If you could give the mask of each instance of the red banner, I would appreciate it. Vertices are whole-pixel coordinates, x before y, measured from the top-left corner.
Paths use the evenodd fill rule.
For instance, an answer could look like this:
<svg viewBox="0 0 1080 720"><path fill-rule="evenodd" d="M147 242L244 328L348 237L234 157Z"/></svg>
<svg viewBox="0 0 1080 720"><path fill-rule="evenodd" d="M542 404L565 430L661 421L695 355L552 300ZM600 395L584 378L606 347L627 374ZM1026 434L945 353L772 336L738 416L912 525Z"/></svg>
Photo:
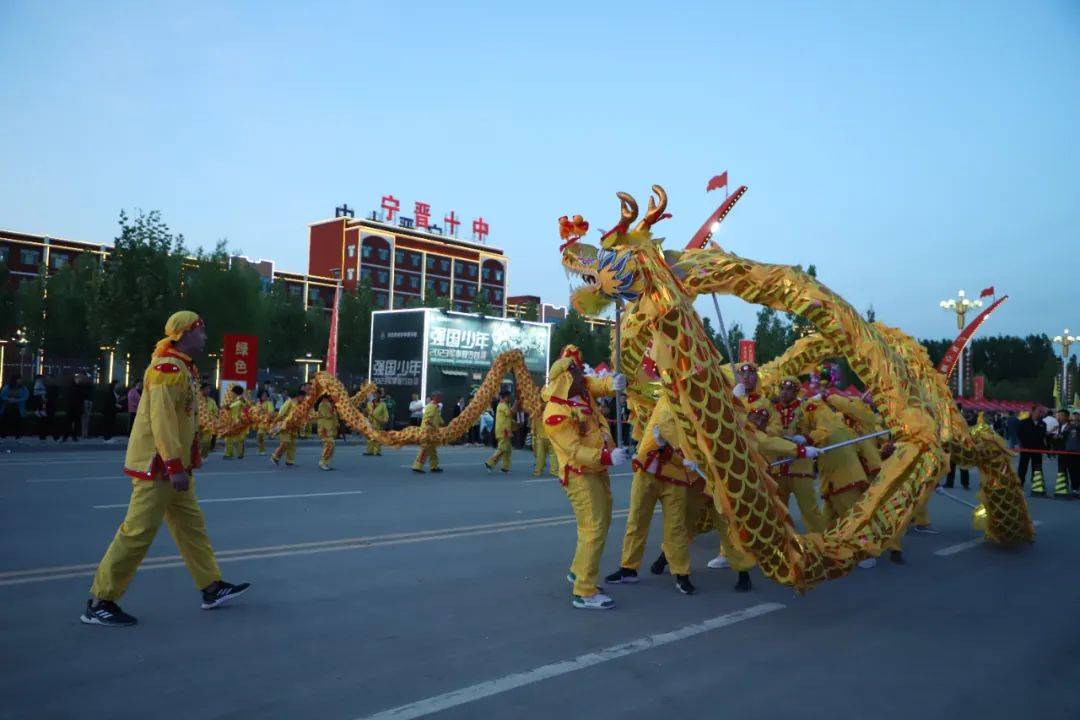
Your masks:
<svg viewBox="0 0 1080 720"><path fill-rule="evenodd" d="M338 341L338 324L340 300L340 284L335 290L334 303L330 325L326 365L326 372L332 375L336 376L336 368Z"/></svg>
<svg viewBox="0 0 1080 720"><path fill-rule="evenodd" d="M258 342L258 337L253 335L239 334L225 334L223 337L224 349L221 373L221 378L223 386L227 381L241 381L247 389L254 388L257 380Z"/></svg>
<svg viewBox="0 0 1080 720"><path fill-rule="evenodd" d="M985 399L985 376L977 375L973 379L973 399L976 401L980 401Z"/></svg>
<svg viewBox="0 0 1080 720"><path fill-rule="evenodd" d="M957 363L960 359L962 349L966 346L973 334L989 315L1008 299L1007 295L994 302L980 313L960 334L946 352L938 366L938 370L948 379L951 375ZM962 396L962 388L960 393Z"/></svg>
<svg viewBox="0 0 1080 720"><path fill-rule="evenodd" d="M739 342L739 347L738 351L740 363L755 362L756 348L756 344L754 340L741 339Z"/></svg>

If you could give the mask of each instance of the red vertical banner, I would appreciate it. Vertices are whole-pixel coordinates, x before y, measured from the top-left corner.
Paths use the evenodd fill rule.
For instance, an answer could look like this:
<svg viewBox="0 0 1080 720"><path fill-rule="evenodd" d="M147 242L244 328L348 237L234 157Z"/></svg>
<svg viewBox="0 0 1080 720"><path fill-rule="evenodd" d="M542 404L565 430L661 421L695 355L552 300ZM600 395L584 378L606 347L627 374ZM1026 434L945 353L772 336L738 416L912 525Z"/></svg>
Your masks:
<svg viewBox="0 0 1080 720"><path fill-rule="evenodd" d="M756 342L753 340L740 339L738 353L740 363L751 363L755 362L756 348Z"/></svg>
<svg viewBox="0 0 1080 720"><path fill-rule="evenodd" d="M223 338L224 348L221 372L221 378L223 386L227 381L241 381L247 389L253 388L257 382L258 342L258 337L253 335L239 334L225 334Z"/></svg>
<svg viewBox="0 0 1080 720"><path fill-rule="evenodd" d="M973 400L980 401L985 399L985 376L981 375L976 375L973 379Z"/></svg>
<svg viewBox="0 0 1080 720"><path fill-rule="evenodd" d="M326 372L333 376L336 376L336 372L338 341L338 326L340 299L340 284L335 290L334 302L330 325L326 364Z"/></svg>

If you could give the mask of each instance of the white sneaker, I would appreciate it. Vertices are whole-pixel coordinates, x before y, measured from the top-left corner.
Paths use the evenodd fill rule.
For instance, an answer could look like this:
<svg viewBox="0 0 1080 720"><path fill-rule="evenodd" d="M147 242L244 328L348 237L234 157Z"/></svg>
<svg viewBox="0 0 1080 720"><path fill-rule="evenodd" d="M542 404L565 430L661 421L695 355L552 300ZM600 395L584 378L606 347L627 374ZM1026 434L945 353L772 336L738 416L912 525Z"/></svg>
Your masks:
<svg viewBox="0 0 1080 720"><path fill-rule="evenodd" d="M573 598L572 604L575 608L595 610L608 610L614 608L614 600L610 597L602 593L598 592L596 594L587 597L575 596Z"/></svg>
<svg viewBox="0 0 1080 720"><path fill-rule="evenodd" d="M330 470L334 469L327 465L323 464L319 464L319 469L323 471L332 471Z"/></svg>
<svg viewBox="0 0 1080 720"><path fill-rule="evenodd" d="M723 569L729 567L728 559L724 555L719 555L707 562L707 567L714 569Z"/></svg>
<svg viewBox="0 0 1080 720"><path fill-rule="evenodd" d="M857 566L863 569L868 569L876 567L876 558L870 557L859 562Z"/></svg>

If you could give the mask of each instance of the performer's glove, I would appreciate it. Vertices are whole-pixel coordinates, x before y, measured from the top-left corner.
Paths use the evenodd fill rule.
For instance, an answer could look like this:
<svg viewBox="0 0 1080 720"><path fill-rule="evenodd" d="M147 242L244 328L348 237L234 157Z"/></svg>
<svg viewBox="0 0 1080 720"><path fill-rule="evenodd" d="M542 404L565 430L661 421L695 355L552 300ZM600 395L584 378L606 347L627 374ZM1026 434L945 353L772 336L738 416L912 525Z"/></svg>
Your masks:
<svg viewBox="0 0 1080 720"><path fill-rule="evenodd" d="M628 456L627 451L623 448L615 448L606 453L607 462L603 464L615 467L626 464L628 460Z"/></svg>
<svg viewBox="0 0 1080 720"><path fill-rule="evenodd" d="M795 443L801 445L805 445L807 441L803 435L795 435L790 437L790 440Z"/></svg>
<svg viewBox="0 0 1080 720"><path fill-rule="evenodd" d="M615 392L621 392L625 391L627 384L626 377L620 373L613 374L613 388Z"/></svg>
<svg viewBox="0 0 1080 720"><path fill-rule="evenodd" d="M683 466L687 469L696 474L701 475L701 471L698 465L694 462L688 458L683 458Z"/></svg>
<svg viewBox="0 0 1080 720"><path fill-rule="evenodd" d="M822 450L816 447L812 446L805 446L803 447L805 457L811 459L816 458L822 454Z"/></svg>
<svg viewBox="0 0 1080 720"><path fill-rule="evenodd" d="M736 397L741 398L746 395L746 391L745 386L741 383L739 383L734 386L733 391L733 395Z"/></svg>

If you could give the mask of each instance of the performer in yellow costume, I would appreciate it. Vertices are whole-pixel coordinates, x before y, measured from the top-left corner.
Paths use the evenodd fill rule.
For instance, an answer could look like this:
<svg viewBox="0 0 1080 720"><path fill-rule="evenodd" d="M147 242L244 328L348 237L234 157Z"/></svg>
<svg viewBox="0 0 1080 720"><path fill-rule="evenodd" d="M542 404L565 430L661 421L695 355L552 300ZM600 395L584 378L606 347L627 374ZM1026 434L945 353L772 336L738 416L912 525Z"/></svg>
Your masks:
<svg viewBox="0 0 1080 720"><path fill-rule="evenodd" d="M201 429L200 435L200 454L201 458L205 458L209 456L213 437L213 429L209 427ZM211 416L216 419L218 414L218 406L211 393L211 386L207 383L202 383L200 389Z"/></svg>
<svg viewBox="0 0 1080 720"><path fill-rule="evenodd" d="M444 472L440 466L436 442L423 442L412 466L414 472L423 473L425 461L429 463L431 472ZM421 429L436 430L444 426L440 407L442 396L442 392L437 392L432 395L429 403L424 407L421 423Z"/></svg>
<svg viewBox="0 0 1080 720"><path fill-rule="evenodd" d="M814 485L815 472L813 459L799 456L793 463L778 467L774 476L777 481L780 497L785 506L793 493L806 529L811 532L824 532L825 526ZM781 380L777 399L772 405L767 431L771 435L784 437L796 443L806 443L806 435L810 430L799 396L801 384L795 376L787 376Z"/></svg>
<svg viewBox="0 0 1080 720"><path fill-rule="evenodd" d="M378 388L372 401L368 406L367 413L372 426L377 430L385 428L389 420L389 412L383 399L382 390ZM364 455L382 455L381 446L375 438L368 438L366 448Z"/></svg>
<svg viewBox="0 0 1080 720"><path fill-rule="evenodd" d="M574 345L567 345L551 369L549 381L541 393L545 402L543 421L562 469L561 481L572 506L577 524L577 543L568 579L573 583L573 607L603 610L614 608L614 601L597 588L599 565L611 519L612 500L608 467L624 464L627 460L626 451L615 447L606 421L594 398L624 390L626 382L620 374L610 378L586 378L580 352Z"/></svg>
<svg viewBox="0 0 1080 720"><path fill-rule="evenodd" d="M204 517L197 501L190 473L200 466L197 426L198 371L191 357L202 352L207 338L204 323L194 312L182 311L172 314L165 325L165 338L158 342L143 378L143 395L134 420L125 459L124 473L132 478L132 493L127 513L96 572L82 619L82 623L117 627L136 624L136 619L122 610L116 602L126 590L164 519L197 586L202 590L202 609L211 609L247 591L249 584L232 585L223 581L206 531Z"/></svg>
<svg viewBox="0 0 1080 720"><path fill-rule="evenodd" d="M693 594L696 590L690 580L689 534L686 523L687 492L697 479L680 452L668 438L677 438L677 430L667 397L662 395L656 405L637 448L637 453L631 464L634 470L629 511L619 570L607 576L604 580L613 584L638 582L638 575L656 502L660 502L663 514L663 533L662 558L652 565L655 574L661 574L665 565L670 564L670 573L675 576L675 587L684 594Z"/></svg>
<svg viewBox="0 0 1080 720"><path fill-rule="evenodd" d="M259 400L258 405L269 415L273 415L273 403L269 398L269 393L264 390L259 393ZM262 455L266 455L266 444L265 446L266 431L260 427L257 431L257 446L258 454Z"/></svg>
<svg viewBox="0 0 1080 720"><path fill-rule="evenodd" d="M856 446L846 446L823 453L817 460L821 494L824 501L824 520L827 528L852 509L870 485ZM811 427L809 438L816 446L820 447L850 440L855 437L841 415L820 399L812 398L803 405ZM898 540L894 539L887 543L891 560L899 565L904 562ZM859 567L868 568L877 564L872 557L859 562Z"/></svg>
<svg viewBox="0 0 1080 720"><path fill-rule="evenodd" d="M292 431L282 430L279 434L279 444L276 450L271 454L270 459L276 466L279 462L284 455L286 466L291 466L295 464L296 446L296 434ZM287 398L279 410L277 416L278 420L285 420L297 405L297 401L291 391L286 390Z"/></svg>
<svg viewBox="0 0 1080 720"><path fill-rule="evenodd" d="M231 419L235 422L240 420L247 402L244 396L244 389L239 385L234 385L230 388L227 405ZM243 459L245 452L245 446L248 430L246 425L243 429L230 436L226 437L226 446L224 458L229 459L235 455L238 459Z"/></svg>
<svg viewBox="0 0 1080 720"><path fill-rule="evenodd" d="M552 444L548 438L544 427L542 415L538 415L532 419L532 438L535 461L533 475L539 477L542 473L545 463L549 463L550 472L554 477L559 477L558 461Z"/></svg>
<svg viewBox="0 0 1080 720"><path fill-rule="evenodd" d="M510 400L511 395L509 391L501 391L499 398L499 402L496 409L495 426L494 430L497 441L497 449L484 463L486 469L490 471L502 459L502 472L508 473L511 465L513 423L511 415Z"/></svg>
<svg viewBox="0 0 1080 720"><path fill-rule="evenodd" d="M324 396L318 404L317 411L317 433L323 444L322 452L319 463L320 470L327 471L332 470L329 464L334 454L336 436L338 431L338 417L334 407L333 402L329 396Z"/></svg>

